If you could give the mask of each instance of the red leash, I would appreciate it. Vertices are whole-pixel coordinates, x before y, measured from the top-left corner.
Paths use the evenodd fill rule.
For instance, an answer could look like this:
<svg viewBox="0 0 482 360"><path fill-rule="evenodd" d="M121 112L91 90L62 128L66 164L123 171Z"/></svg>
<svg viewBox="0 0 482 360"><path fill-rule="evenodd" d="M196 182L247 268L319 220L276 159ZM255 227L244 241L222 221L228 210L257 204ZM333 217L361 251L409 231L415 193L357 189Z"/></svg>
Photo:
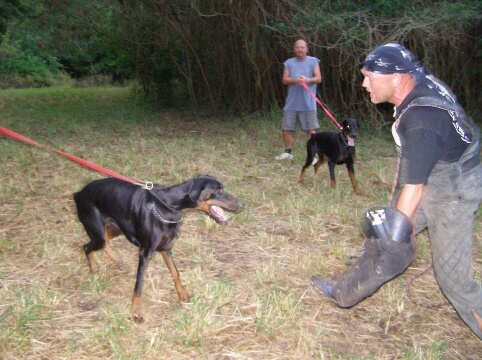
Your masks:
<svg viewBox="0 0 482 360"><path fill-rule="evenodd" d="M338 123L334 117L322 103L312 92L303 80L302 81L302 85L310 94L315 100L322 108L330 119L337 125L339 129L343 129L343 127Z"/></svg>
<svg viewBox="0 0 482 360"><path fill-rule="evenodd" d="M0 126L0 133L19 141L41 148L46 149L65 157L70 160L78 163L89 168L107 175L113 177L132 183L138 185L142 185L137 182L121 175L99 166L77 157L68 154L48 147L32 140L19 134L4 128Z"/></svg>

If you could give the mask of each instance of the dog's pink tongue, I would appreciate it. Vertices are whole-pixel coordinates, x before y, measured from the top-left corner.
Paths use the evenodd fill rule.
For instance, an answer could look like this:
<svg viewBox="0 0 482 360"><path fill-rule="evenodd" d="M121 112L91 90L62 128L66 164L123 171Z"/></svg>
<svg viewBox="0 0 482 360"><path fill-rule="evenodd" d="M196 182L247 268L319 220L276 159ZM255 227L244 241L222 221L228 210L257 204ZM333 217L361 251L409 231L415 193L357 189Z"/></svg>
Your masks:
<svg viewBox="0 0 482 360"><path fill-rule="evenodd" d="M211 213L212 215L216 217L219 221L224 222L228 220L228 216L226 215L221 207L217 206L212 206L210 207Z"/></svg>
<svg viewBox="0 0 482 360"><path fill-rule="evenodd" d="M355 139L354 139L350 137L348 137L348 145L351 146L355 146Z"/></svg>

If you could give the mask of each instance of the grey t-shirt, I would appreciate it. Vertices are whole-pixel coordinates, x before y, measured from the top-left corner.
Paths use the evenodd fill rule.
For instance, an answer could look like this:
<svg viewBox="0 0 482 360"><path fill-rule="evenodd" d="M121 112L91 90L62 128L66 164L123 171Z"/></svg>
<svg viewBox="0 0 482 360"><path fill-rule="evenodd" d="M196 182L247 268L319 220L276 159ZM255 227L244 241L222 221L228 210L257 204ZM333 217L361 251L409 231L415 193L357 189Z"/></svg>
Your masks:
<svg viewBox="0 0 482 360"><path fill-rule="evenodd" d="M283 110L300 111L316 111L316 101L302 85L290 85L288 88L288 93ZM321 60L315 57L307 56L304 60L300 61L296 57L288 59L283 65L288 69L291 78L299 78L300 76L304 76L310 78L314 76L314 70ZM316 94L316 84L307 84L313 94Z"/></svg>

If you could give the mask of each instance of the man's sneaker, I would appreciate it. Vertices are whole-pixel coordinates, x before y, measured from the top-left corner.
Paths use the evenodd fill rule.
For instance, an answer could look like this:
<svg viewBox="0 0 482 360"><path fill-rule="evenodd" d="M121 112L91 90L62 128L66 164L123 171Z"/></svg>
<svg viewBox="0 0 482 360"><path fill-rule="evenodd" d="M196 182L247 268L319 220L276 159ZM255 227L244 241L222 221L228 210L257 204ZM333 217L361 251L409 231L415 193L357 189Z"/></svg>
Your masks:
<svg viewBox="0 0 482 360"><path fill-rule="evenodd" d="M275 157L276 160L285 160L283 159L293 160L293 155L287 152L284 152L280 155Z"/></svg>

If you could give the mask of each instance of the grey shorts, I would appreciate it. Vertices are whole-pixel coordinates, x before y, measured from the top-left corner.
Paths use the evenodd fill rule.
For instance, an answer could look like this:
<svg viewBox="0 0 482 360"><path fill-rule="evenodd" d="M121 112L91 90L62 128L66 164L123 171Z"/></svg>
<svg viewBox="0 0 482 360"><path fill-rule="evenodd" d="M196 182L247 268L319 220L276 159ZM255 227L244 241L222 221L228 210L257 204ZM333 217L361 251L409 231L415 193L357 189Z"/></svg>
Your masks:
<svg viewBox="0 0 482 360"><path fill-rule="evenodd" d="M296 131L297 127L297 121L299 120L302 131L316 130L320 127L317 115L317 111L298 111L284 110L282 124L281 128L284 130Z"/></svg>

